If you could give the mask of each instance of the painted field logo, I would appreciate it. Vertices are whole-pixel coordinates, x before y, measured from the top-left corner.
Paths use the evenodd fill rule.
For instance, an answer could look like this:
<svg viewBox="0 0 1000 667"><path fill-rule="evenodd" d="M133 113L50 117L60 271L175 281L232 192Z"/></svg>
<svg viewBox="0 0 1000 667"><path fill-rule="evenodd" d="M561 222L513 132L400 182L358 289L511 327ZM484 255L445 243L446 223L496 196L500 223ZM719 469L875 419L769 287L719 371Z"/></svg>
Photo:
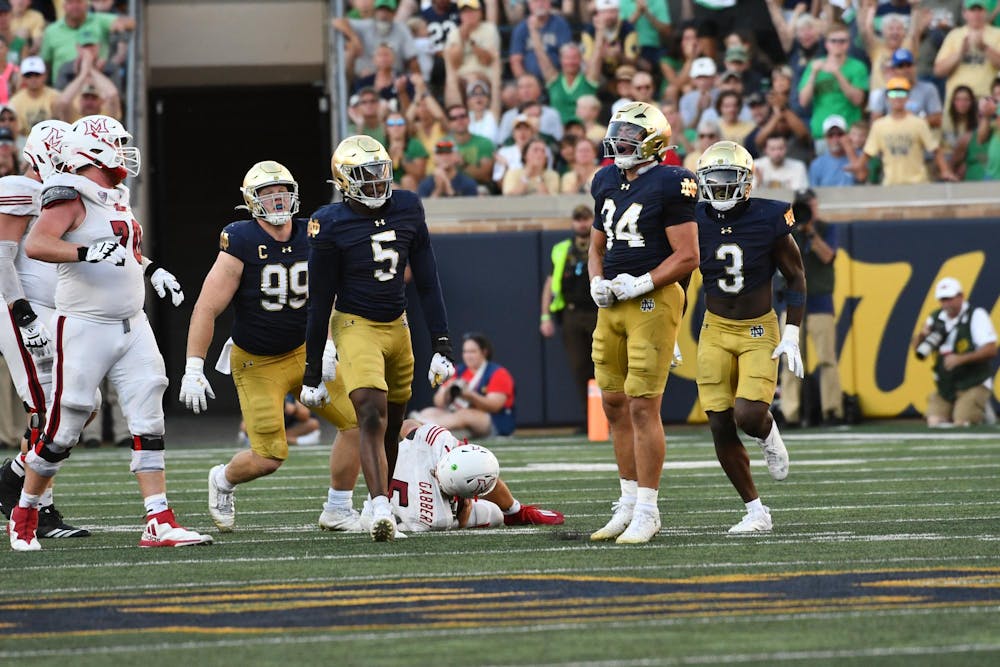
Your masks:
<svg viewBox="0 0 1000 667"><path fill-rule="evenodd" d="M749 328L749 334L751 338L760 338L764 336L765 331L763 325L754 325Z"/></svg>
<svg viewBox="0 0 1000 667"><path fill-rule="evenodd" d="M640 307L641 312L650 312L654 310L655 306L655 301L651 298L645 298L641 300Z"/></svg>

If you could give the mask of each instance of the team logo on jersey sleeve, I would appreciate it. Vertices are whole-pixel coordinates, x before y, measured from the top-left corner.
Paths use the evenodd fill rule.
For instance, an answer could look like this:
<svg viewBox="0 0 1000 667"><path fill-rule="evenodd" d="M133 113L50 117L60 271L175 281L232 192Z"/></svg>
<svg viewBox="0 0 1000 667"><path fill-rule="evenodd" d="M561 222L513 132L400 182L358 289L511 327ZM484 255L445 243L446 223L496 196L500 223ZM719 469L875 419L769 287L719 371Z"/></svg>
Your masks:
<svg viewBox="0 0 1000 667"><path fill-rule="evenodd" d="M230 242L228 232L224 231L220 233L220 249L224 251L228 250Z"/></svg>
<svg viewBox="0 0 1000 667"><path fill-rule="evenodd" d="M315 237L319 234L320 228L320 224L318 220L312 217L308 222L307 229L307 235L310 237Z"/></svg>
<svg viewBox="0 0 1000 667"><path fill-rule="evenodd" d="M681 181L680 190L682 195L694 198L697 194L697 184L692 178L686 178Z"/></svg>

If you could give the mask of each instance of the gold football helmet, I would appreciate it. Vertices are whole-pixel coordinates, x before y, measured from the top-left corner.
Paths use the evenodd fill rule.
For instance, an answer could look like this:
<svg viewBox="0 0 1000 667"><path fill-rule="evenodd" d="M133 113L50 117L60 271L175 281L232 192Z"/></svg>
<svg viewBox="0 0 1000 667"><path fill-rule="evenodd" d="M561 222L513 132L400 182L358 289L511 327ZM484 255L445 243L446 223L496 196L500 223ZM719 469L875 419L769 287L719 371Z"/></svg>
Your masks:
<svg viewBox="0 0 1000 667"><path fill-rule="evenodd" d="M298 186L290 171L278 162L267 160L254 164L244 178L241 190L245 204L235 208L248 210L254 218L263 220L275 226L281 226L288 223L299 210ZM288 192L276 192L260 195L259 190L272 185L284 185Z"/></svg>
<svg viewBox="0 0 1000 667"><path fill-rule="evenodd" d="M342 140L334 152L331 162L331 168L335 186L347 197L373 209L380 208L392 195L393 171L391 158L382 144L372 137L364 135L354 135Z"/></svg>
<svg viewBox="0 0 1000 667"><path fill-rule="evenodd" d="M715 210L723 211L731 209L740 201L748 199L752 188L754 167L752 155L742 146L732 141L719 141L709 147L699 158L696 169L701 199L708 200Z"/></svg>
<svg viewBox="0 0 1000 667"><path fill-rule="evenodd" d="M646 162L661 161L668 148L672 133L671 127L662 112L653 105L642 102L632 102L625 105L616 112L611 119L603 142L606 156L614 158L615 165L620 169L630 169Z"/></svg>

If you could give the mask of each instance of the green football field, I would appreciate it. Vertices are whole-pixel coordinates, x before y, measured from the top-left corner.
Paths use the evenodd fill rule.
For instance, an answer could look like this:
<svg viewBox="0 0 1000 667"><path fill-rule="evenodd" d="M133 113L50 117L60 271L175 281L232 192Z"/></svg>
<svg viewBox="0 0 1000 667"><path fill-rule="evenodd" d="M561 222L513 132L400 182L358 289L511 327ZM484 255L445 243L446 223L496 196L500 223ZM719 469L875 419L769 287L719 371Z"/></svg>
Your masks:
<svg viewBox="0 0 1000 667"><path fill-rule="evenodd" d="M68 520L94 530L88 539L42 540L43 551L26 555L0 550L0 665L456 665L949 665L1000 665L1000 430L934 431L909 423L788 432L792 474L783 482L771 482L756 445L751 451L758 487L775 520L770 536L730 537L725 531L742 517L743 507L715 460L707 428L668 428L667 462L660 499L664 529L652 543L638 547L589 542L588 534L606 521L618 491L610 444L566 438L527 438L487 443L499 457L503 475L520 501L566 512L566 525L416 535L379 545L362 535L324 533L315 526L328 481L325 447L297 448L280 472L238 489L238 532L217 536L213 547L140 550L142 504L128 469L128 450L80 450L60 472L57 499ZM169 497L184 525L209 530L206 506L206 471L235 452L230 442L185 449L174 441L168 455ZM354 493L357 507L364 496L363 482Z"/></svg>

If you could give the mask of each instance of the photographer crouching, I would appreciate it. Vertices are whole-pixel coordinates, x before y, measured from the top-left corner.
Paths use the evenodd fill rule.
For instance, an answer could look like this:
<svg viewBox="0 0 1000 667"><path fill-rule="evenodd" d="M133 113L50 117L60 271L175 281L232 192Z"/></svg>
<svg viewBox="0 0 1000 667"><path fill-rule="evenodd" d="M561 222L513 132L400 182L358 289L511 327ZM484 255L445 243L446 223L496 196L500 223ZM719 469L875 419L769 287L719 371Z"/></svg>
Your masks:
<svg viewBox="0 0 1000 667"><path fill-rule="evenodd" d="M984 422L992 391L993 359L997 354L997 333L986 310L982 308L973 308L965 299L960 282L956 278L945 277L937 285L934 293L941 306L928 317L923 328L913 339L913 345L917 358L923 360L935 353L934 374L937 391L930 396L926 413L928 427L965 426Z"/></svg>

